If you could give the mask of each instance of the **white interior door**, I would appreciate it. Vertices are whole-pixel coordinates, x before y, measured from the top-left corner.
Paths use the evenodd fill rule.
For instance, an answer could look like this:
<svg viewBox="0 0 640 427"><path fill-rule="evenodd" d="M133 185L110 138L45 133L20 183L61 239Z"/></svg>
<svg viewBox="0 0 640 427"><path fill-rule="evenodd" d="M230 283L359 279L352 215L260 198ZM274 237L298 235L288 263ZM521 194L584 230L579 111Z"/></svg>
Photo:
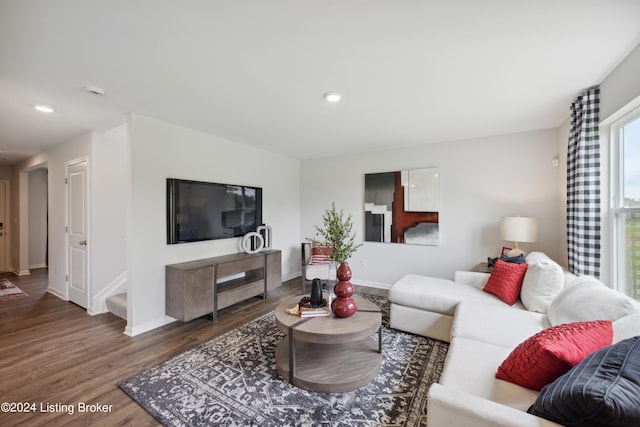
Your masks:
<svg viewBox="0 0 640 427"><path fill-rule="evenodd" d="M66 177L68 205L67 213L68 255L68 292L69 300L87 309L89 296L88 285L88 232L88 211L87 160L67 165L67 173Z"/></svg>
<svg viewBox="0 0 640 427"><path fill-rule="evenodd" d="M0 181L0 272L4 272L7 271L6 255L7 255L7 220L7 181Z"/></svg>

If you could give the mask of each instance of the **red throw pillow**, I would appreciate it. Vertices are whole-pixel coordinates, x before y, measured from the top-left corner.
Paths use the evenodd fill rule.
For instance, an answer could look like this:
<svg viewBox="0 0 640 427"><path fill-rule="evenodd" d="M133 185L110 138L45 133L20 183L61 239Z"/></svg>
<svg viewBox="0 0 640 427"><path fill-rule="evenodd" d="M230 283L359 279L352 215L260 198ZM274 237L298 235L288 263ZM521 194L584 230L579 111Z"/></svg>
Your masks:
<svg viewBox="0 0 640 427"><path fill-rule="evenodd" d="M524 277L528 267L527 263L521 264L509 263L498 259L494 266L491 274L487 282L483 288L484 291L495 295L508 304L512 305L516 302L521 290Z"/></svg>
<svg viewBox="0 0 640 427"><path fill-rule="evenodd" d="M537 333L517 346L503 362L498 369L495 377L507 381L538 391L568 371L584 359L589 354L611 344L613 339L612 321L607 320L576 322L554 326Z"/></svg>
<svg viewBox="0 0 640 427"><path fill-rule="evenodd" d="M312 247L312 255L330 255L331 253L331 247L322 245L313 244Z"/></svg>
<svg viewBox="0 0 640 427"><path fill-rule="evenodd" d="M328 257L331 253L331 247L317 244L312 244L312 253L311 257L310 264L314 265L315 264L330 264Z"/></svg>
<svg viewBox="0 0 640 427"><path fill-rule="evenodd" d="M328 259L326 255L313 255L312 254L310 263L311 265L322 264L330 264L330 260Z"/></svg>

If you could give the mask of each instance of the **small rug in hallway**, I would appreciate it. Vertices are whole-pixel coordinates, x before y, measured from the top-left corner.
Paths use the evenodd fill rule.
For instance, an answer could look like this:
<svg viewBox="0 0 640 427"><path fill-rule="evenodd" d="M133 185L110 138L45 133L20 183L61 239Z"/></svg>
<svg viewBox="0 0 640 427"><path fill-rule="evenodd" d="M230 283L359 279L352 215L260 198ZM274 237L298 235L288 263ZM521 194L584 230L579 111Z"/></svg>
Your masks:
<svg viewBox="0 0 640 427"><path fill-rule="evenodd" d="M0 278L0 301L5 301L12 300L28 296L26 293L25 293L6 278Z"/></svg>
<svg viewBox="0 0 640 427"><path fill-rule="evenodd" d="M275 365L275 347L284 336L274 324L274 313L269 313L236 329L145 371L118 385L162 424L170 426L426 426L426 397L429 386L439 379L448 347L446 343L393 330L388 327L388 300L382 296L362 295L383 307L383 345L382 364L379 374L367 385L353 392L330 394L314 393L292 386L281 379Z"/></svg>

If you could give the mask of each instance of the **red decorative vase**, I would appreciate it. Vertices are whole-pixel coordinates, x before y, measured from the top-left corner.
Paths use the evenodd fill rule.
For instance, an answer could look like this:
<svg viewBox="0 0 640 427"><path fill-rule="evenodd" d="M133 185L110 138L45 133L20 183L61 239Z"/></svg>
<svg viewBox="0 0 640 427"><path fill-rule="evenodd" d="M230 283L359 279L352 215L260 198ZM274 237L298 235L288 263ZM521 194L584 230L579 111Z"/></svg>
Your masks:
<svg viewBox="0 0 640 427"><path fill-rule="evenodd" d="M336 274L337 277L339 281L349 281L352 277L352 272L347 262L342 262L337 269Z"/></svg>
<svg viewBox="0 0 640 427"><path fill-rule="evenodd" d="M352 316L357 310L357 306L355 301L352 297L354 290L353 286L349 280L352 276L350 268L347 262L342 262L338 268L336 274L338 281L334 287L334 293L336 294L336 298L332 301L331 306L332 311L337 317L346 318Z"/></svg>

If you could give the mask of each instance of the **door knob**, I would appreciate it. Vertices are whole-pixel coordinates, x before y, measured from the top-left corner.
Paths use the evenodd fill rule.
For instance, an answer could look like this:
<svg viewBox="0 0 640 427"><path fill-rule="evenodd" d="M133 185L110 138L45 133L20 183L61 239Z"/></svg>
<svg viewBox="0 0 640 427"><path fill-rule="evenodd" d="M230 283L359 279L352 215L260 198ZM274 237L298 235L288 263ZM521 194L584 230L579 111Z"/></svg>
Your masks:
<svg viewBox="0 0 640 427"><path fill-rule="evenodd" d="M81 241L80 240L79 245L80 245L82 246L87 244L87 241L85 240Z"/></svg>

